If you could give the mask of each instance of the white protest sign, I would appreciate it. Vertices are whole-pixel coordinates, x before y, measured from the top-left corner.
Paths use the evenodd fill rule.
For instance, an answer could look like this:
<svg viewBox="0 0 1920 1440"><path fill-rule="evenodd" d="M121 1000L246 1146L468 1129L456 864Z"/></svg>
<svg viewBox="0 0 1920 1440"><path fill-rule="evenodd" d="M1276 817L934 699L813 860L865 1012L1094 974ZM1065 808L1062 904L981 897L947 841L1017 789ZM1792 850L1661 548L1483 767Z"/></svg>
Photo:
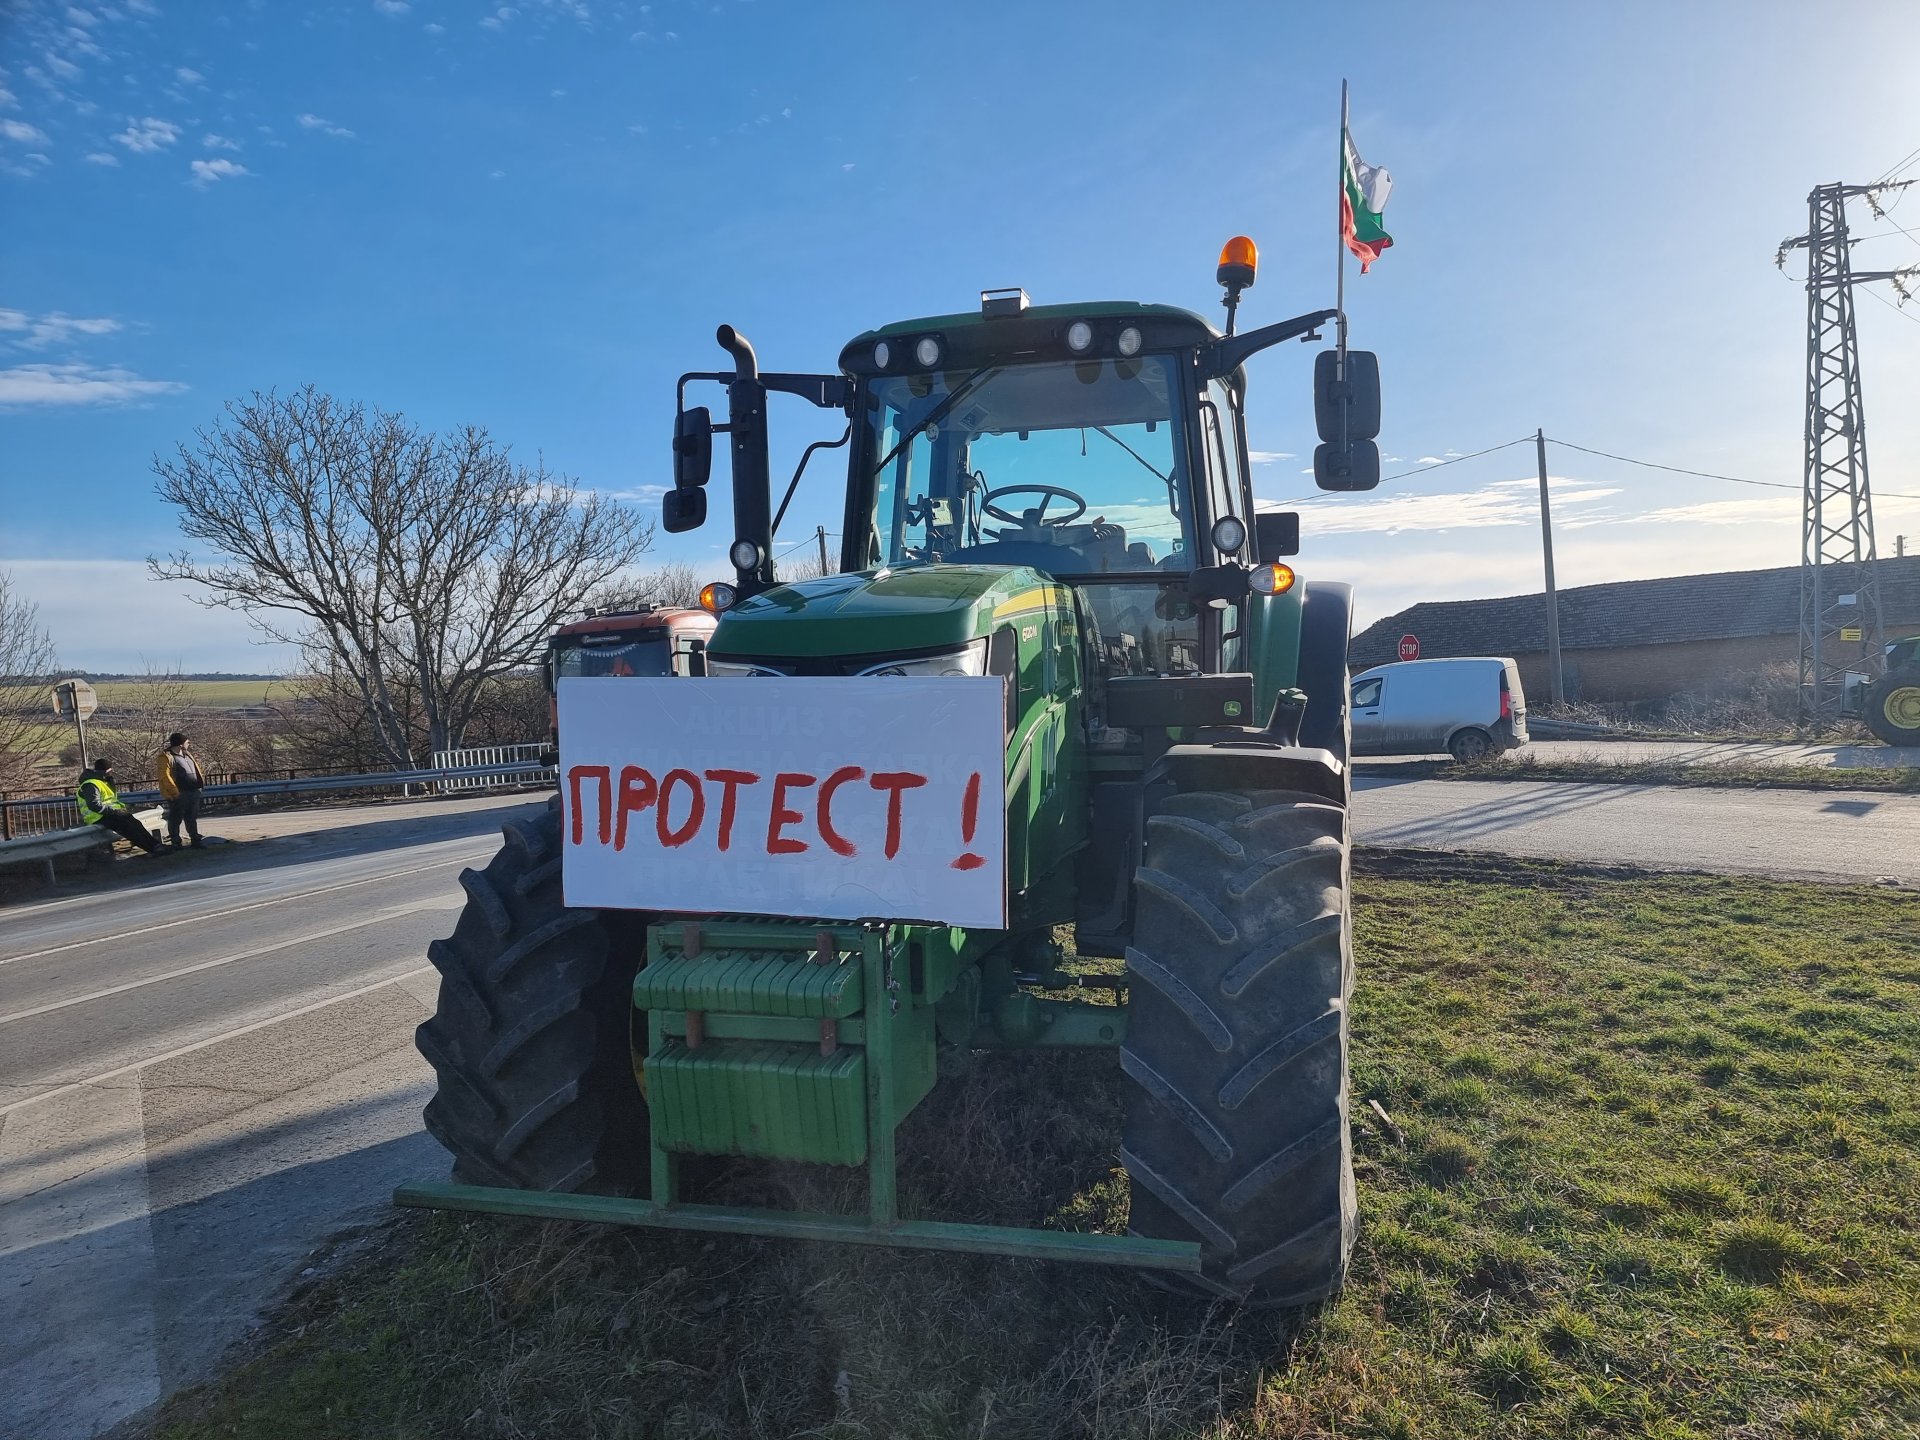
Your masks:
<svg viewBox="0 0 1920 1440"><path fill-rule="evenodd" d="M1005 928L1005 700L1000 677L601 678L562 678L558 686L565 899L568 906L770 915L799 918L916 920L983 928Z"/></svg>

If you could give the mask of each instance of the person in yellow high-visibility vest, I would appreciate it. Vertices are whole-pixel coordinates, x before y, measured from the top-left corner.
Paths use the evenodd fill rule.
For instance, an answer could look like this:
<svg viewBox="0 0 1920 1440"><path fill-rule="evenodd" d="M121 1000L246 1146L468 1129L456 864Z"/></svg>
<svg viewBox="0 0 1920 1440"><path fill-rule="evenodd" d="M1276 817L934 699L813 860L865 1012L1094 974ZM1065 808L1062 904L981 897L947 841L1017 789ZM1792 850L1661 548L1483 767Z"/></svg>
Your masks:
<svg viewBox="0 0 1920 1440"><path fill-rule="evenodd" d="M104 827L153 855L165 853L159 838L138 821L119 798L111 782L112 760L100 758L81 774L76 791L77 804L84 824Z"/></svg>

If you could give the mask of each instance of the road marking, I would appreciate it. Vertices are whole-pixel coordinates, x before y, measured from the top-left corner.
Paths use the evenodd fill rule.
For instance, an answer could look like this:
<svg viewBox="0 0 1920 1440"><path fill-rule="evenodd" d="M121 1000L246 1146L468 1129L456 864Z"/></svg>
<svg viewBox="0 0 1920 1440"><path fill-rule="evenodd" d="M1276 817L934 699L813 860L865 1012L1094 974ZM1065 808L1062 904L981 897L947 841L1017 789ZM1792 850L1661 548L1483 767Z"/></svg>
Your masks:
<svg viewBox="0 0 1920 1440"><path fill-rule="evenodd" d="M237 1028L79 1080L67 1083L38 1095L0 1107L0 1118L71 1093L134 1073L144 1069L269 1027L280 1022L308 1014L432 972L432 966L419 966L348 991L273 1015Z"/></svg>
<svg viewBox="0 0 1920 1440"><path fill-rule="evenodd" d="M0 1026L110 997L197 973L328 938L407 915L437 910L459 909L461 905L440 903L388 908L352 922L246 950L228 956L202 962L145 978L29 1009L0 1016Z"/></svg>
<svg viewBox="0 0 1920 1440"><path fill-rule="evenodd" d="M213 912L207 912L129 930L121 930L94 938L0 959L2 965L49 956L97 944L122 941L142 935L183 925L200 923L273 905L425 872L465 859L480 858L477 854L448 856L432 863L398 871L387 871L364 879L345 881L311 890L275 897Z"/></svg>

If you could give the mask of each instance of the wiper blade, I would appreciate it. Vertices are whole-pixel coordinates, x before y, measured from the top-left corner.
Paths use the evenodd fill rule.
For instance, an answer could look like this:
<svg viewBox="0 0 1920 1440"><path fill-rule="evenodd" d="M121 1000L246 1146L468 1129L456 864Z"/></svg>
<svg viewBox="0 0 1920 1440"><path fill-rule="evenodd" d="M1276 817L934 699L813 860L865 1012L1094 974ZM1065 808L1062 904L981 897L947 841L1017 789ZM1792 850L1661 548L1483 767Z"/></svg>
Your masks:
<svg viewBox="0 0 1920 1440"><path fill-rule="evenodd" d="M988 378L1004 368L1000 366L986 366L973 372L927 415L906 432L897 444L871 468L876 474L899 455L921 431L942 421L958 403Z"/></svg>

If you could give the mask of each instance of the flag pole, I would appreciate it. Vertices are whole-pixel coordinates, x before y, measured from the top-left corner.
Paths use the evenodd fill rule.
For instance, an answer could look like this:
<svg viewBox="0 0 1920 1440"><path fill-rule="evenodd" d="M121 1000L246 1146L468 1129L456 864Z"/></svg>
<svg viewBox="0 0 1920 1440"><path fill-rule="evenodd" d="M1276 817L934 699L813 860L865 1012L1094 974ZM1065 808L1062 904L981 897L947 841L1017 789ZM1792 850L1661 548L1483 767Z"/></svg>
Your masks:
<svg viewBox="0 0 1920 1440"><path fill-rule="evenodd" d="M1349 100L1347 79L1342 79L1337 167L1336 215L1337 265L1336 298L1337 351L1336 376L1343 381L1347 346L1347 319L1344 308L1344 275L1347 247L1344 232L1344 213Z"/></svg>

